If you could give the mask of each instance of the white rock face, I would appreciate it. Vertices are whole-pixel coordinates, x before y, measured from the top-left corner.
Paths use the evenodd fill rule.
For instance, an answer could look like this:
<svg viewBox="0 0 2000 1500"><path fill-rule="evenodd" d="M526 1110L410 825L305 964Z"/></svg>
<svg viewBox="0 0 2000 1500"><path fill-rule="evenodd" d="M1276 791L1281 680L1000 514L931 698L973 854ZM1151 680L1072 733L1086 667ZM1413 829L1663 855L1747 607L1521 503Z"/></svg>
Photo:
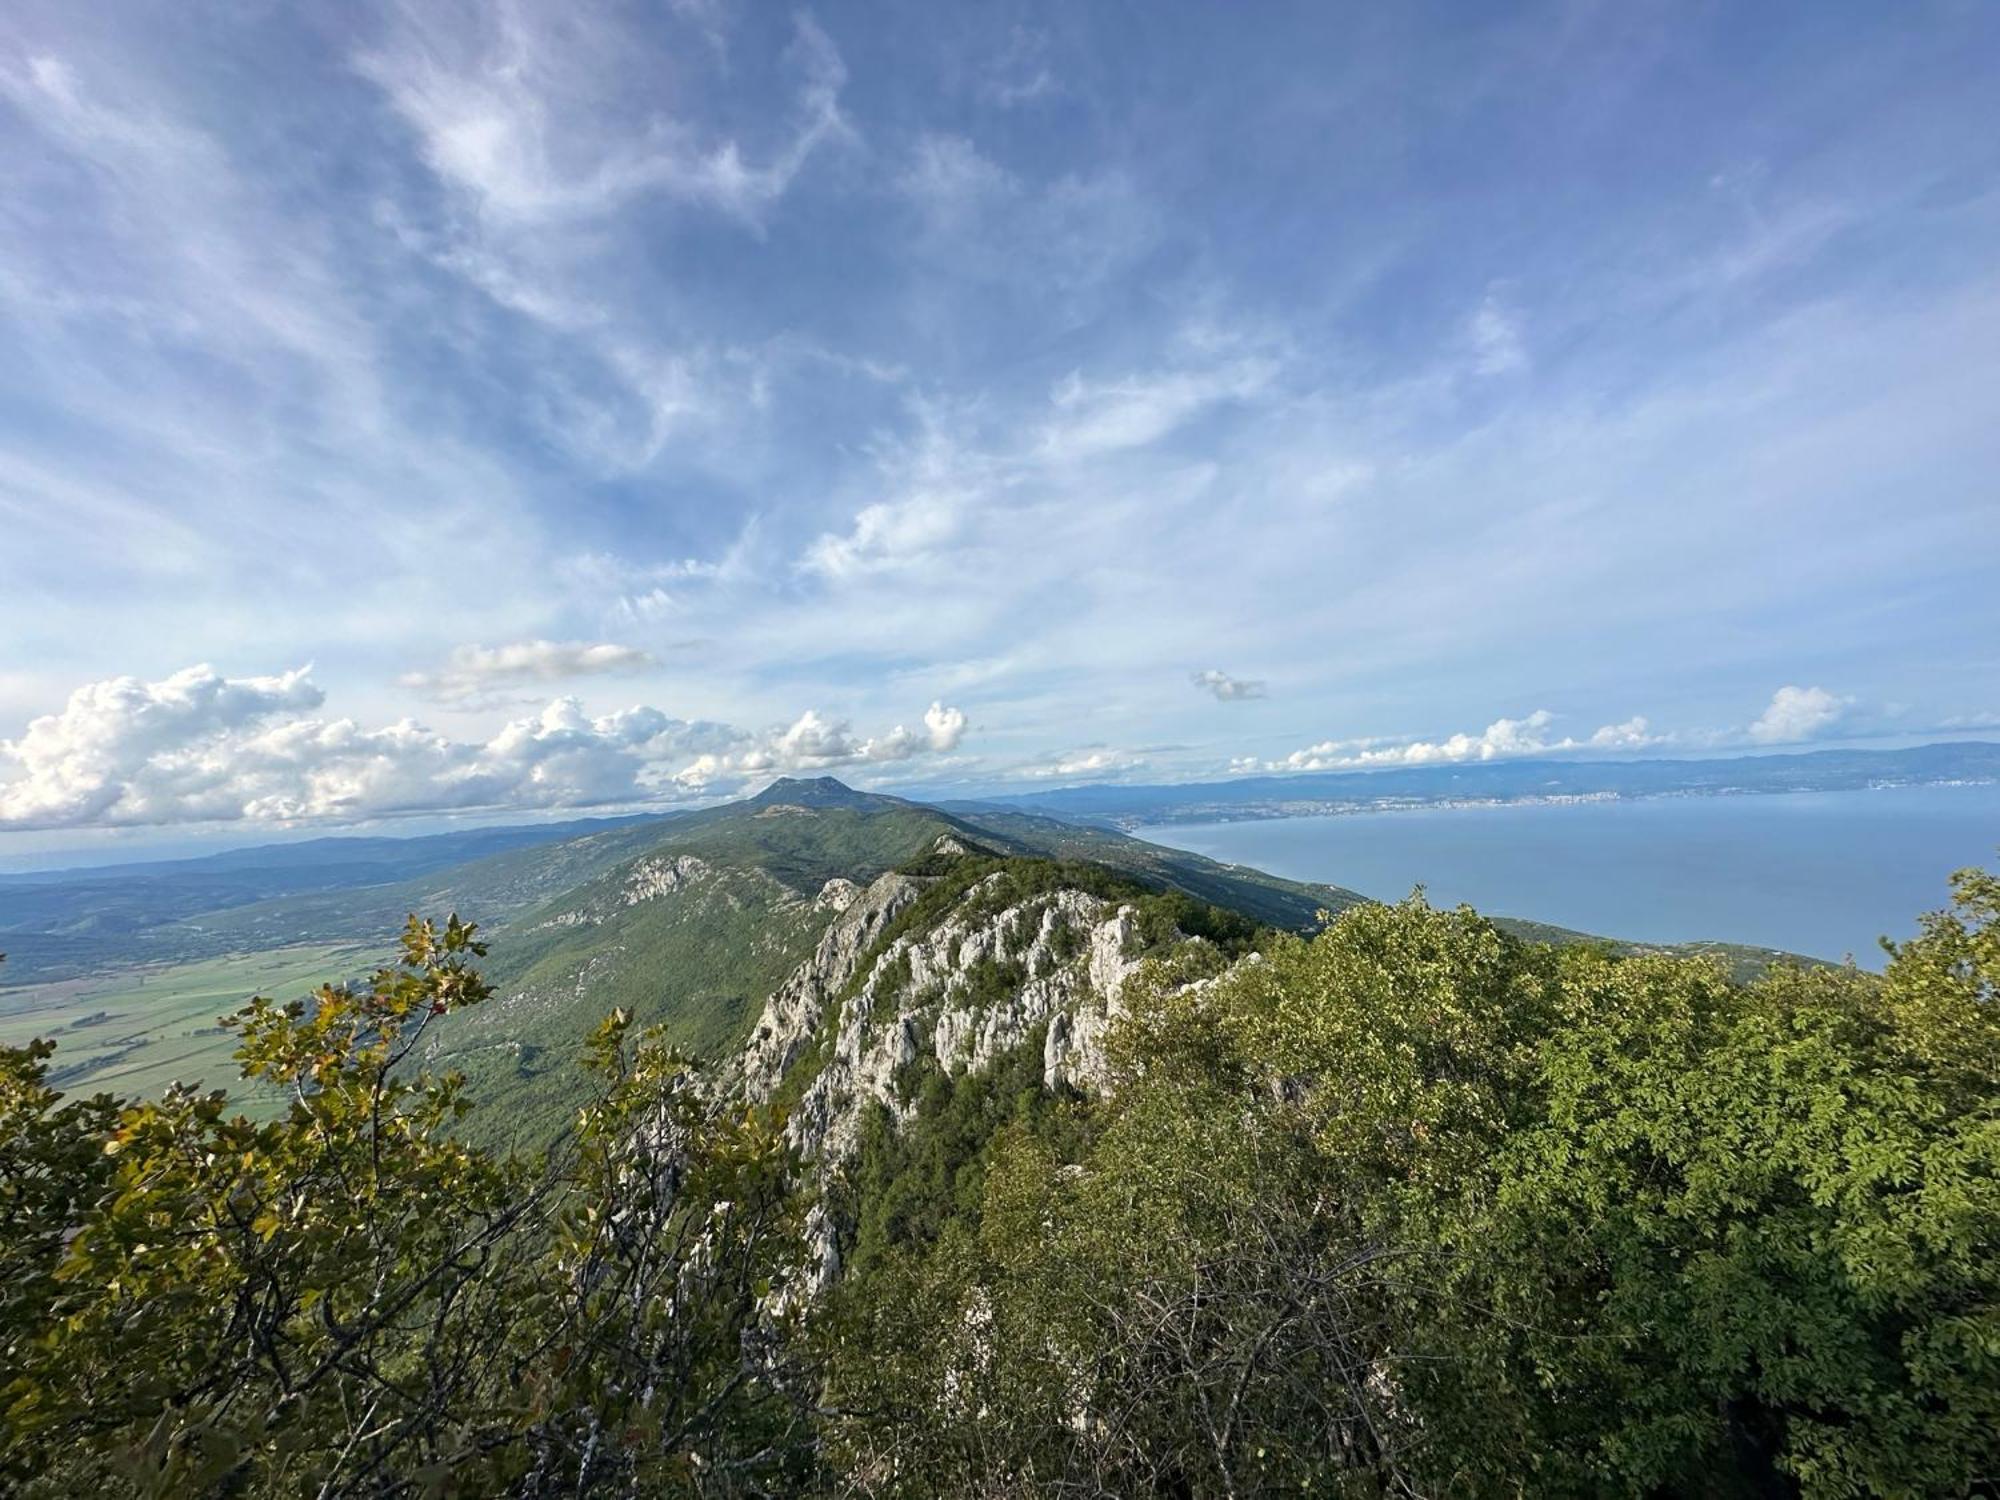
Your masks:
<svg viewBox="0 0 2000 1500"><path fill-rule="evenodd" d="M750 1100L767 1099L828 1025L835 1028L815 1073L789 1114L786 1133L808 1163L807 1172L824 1181L855 1154L870 1105L881 1103L900 1126L915 1106L900 1098L899 1075L926 1055L947 1072L984 1070L1046 1022L1041 1067L1044 1085L1097 1093L1109 1086L1103 1040L1113 1023L1126 1013L1126 989L1143 960L1133 956L1136 911L1072 889L1043 892L983 917L972 912L1005 876L997 873L976 885L931 929L898 937L858 975L862 956L932 881L889 873L862 890L842 881L830 882L813 904L839 910L816 950L768 1001L742 1060L742 1090ZM817 1295L839 1275L838 1226L816 1205L807 1222L808 1256L802 1279L807 1295Z"/></svg>
<svg viewBox="0 0 2000 1500"><path fill-rule="evenodd" d="M923 891L923 881L892 872L877 879L864 891L845 879L830 881L817 899L840 913L822 937L814 953L767 1002L747 1046L742 1067L744 1092L751 1100L767 1098L817 1030L824 1007L848 983L862 954L887 925Z"/></svg>
<svg viewBox="0 0 2000 1500"><path fill-rule="evenodd" d="M631 906L659 898L707 875L711 868L706 862L694 856L683 855L675 857L657 857L644 860L633 867L627 876L621 896L624 905Z"/></svg>
<svg viewBox="0 0 2000 1500"><path fill-rule="evenodd" d="M1101 1006L1080 1008L1060 1031L1052 1024L1045 1048L1044 1066L1045 1084L1063 1083L1085 1091L1101 1091L1107 1075L1103 1041L1110 1027L1127 1013L1124 998L1125 984L1139 964L1126 954L1134 936L1133 909L1123 906L1112 919L1094 928L1087 965L1093 991L1102 998Z"/></svg>
<svg viewBox="0 0 2000 1500"><path fill-rule="evenodd" d="M846 911L862 895L862 888L852 881L838 876L826 882L813 901L813 911L829 910L837 913Z"/></svg>
<svg viewBox="0 0 2000 1500"><path fill-rule="evenodd" d="M793 1142L825 1172L853 1155L869 1102L880 1102L901 1121L910 1108L898 1096L897 1073L927 1053L947 1072L984 1070L1047 1021L1043 1079L1048 1086L1096 1087L1103 1075L1101 1038L1136 962L1124 953L1132 932L1132 912L1072 889L1041 894L981 919L950 916L930 931L900 938L881 953L841 1011L829 1054L793 1111L787 1129ZM816 954L767 1009L773 1039L818 1029L822 1016L802 1029L792 998L816 993L822 1006L848 983L854 972L851 958L837 984L820 974ZM753 1044L745 1075L767 1093L800 1049ZM970 903L986 890L984 881L964 898Z"/></svg>
<svg viewBox="0 0 2000 1500"><path fill-rule="evenodd" d="M816 1299L824 1294L839 1276L842 1264L836 1229L823 1203L815 1201L808 1210L803 1232L809 1247L809 1258L803 1270L803 1292L808 1299Z"/></svg>
<svg viewBox="0 0 2000 1500"><path fill-rule="evenodd" d="M638 860L619 874L593 884L579 908L558 913L536 925L540 929L597 926L614 920L630 909L669 898L718 902L733 910L742 910L748 901L768 904L775 910L805 907L805 899L792 893L766 871L715 866L694 855L655 855Z"/></svg>

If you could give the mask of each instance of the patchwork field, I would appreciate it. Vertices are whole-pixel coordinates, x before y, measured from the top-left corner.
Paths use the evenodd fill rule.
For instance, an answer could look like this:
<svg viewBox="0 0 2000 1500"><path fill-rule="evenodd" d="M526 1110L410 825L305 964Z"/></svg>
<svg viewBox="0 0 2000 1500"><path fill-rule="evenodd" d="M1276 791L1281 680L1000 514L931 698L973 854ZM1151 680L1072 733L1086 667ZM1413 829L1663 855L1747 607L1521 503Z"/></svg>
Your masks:
<svg viewBox="0 0 2000 1500"><path fill-rule="evenodd" d="M236 1037L217 1023L258 994L285 999L304 995L321 984L356 978L380 964L380 951L359 945L305 945L189 963L128 968L89 978L0 988L0 1044L18 1045L38 1036L57 1042L52 1079L68 1093L92 1093L103 1090L129 1096L158 1096L175 1080L238 1088L231 1057Z"/></svg>

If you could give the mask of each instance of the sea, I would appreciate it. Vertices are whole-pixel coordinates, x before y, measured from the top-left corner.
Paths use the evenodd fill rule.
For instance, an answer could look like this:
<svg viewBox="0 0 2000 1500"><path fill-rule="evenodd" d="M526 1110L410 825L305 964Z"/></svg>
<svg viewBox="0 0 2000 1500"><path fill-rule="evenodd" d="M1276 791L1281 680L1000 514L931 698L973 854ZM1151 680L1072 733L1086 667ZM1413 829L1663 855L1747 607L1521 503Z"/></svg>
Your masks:
<svg viewBox="0 0 2000 1500"><path fill-rule="evenodd" d="M1589 802L1442 806L1325 816L1150 826L1133 830L1140 837L1286 877L1335 884L1378 899L1397 900L1421 884L1433 905L1469 904L1489 914L1527 918L1608 936L1648 942L1722 941L1774 948L1879 969L1886 960L1879 939L1903 940L1916 932L1919 914L1948 904L1948 873L1971 864L2000 869L2000 785L1985 783L1830 792L1688 796Z"/></svg>

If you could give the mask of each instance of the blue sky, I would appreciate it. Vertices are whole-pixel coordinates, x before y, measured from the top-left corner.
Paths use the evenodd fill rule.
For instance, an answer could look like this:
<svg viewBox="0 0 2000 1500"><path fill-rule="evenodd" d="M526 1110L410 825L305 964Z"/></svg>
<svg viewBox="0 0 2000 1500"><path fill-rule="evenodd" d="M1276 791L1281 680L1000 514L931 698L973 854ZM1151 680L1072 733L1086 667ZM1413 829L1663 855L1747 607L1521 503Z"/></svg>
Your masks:
<svg viewBox="0 0 2000 1500"><path fill-rule="evenodd" d="M2000 9L1985 4L911 5L59 3L16 0L0 36L0 842L18 851L115 829L302 824L714 797L787 769L921 791L1555 754L1696 753L1869 737L1993 733L2000 716Z"/></svg>

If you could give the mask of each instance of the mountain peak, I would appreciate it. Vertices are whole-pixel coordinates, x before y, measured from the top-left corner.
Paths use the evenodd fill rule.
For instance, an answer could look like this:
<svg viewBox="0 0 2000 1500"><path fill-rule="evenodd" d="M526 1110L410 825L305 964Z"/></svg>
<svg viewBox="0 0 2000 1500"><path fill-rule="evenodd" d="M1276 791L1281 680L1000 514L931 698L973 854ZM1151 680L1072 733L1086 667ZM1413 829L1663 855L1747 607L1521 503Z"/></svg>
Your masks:
<svg viewBox="0 0 2000 1500"><path fill-rule="evenodd" d="M787 804L819 807L864 805L881 800L869 794L857 791L830 775L813 778L779 777L750 800L755 805Z"/></svg>

